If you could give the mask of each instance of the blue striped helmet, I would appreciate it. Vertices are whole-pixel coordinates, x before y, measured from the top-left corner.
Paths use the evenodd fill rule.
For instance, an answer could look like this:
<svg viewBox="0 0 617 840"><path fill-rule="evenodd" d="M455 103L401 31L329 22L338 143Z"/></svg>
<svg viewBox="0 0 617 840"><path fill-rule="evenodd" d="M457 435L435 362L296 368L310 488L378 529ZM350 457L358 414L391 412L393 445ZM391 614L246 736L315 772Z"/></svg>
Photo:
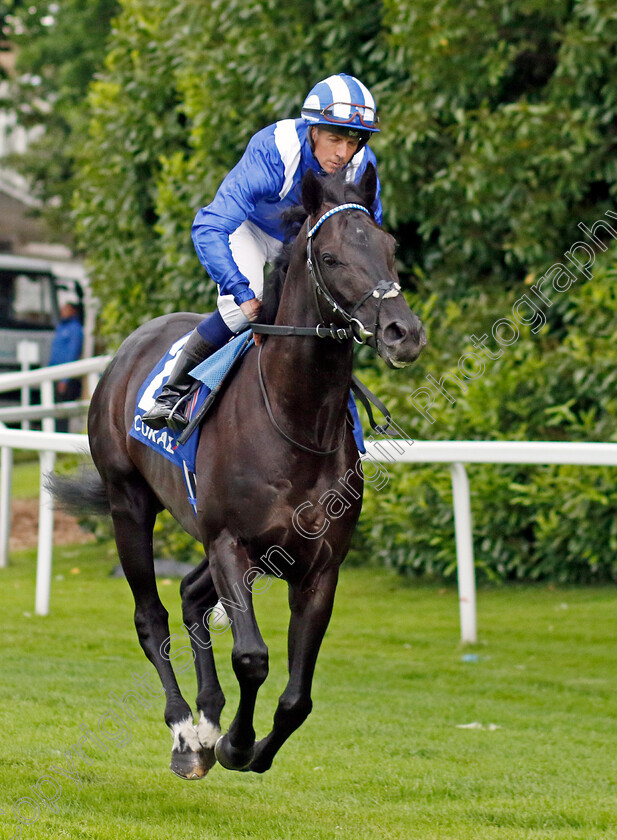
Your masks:
<svg viewBox="0 0 617 840"><path fill-rule="evenodd" d="M342 128L356 129L361 132L374 133L380 131L377 127L378 119L375 102L369 90L355 77L345 74L331 76L315 85L309 93L302 107L301 116L310 125L338 126Z"/></svg>

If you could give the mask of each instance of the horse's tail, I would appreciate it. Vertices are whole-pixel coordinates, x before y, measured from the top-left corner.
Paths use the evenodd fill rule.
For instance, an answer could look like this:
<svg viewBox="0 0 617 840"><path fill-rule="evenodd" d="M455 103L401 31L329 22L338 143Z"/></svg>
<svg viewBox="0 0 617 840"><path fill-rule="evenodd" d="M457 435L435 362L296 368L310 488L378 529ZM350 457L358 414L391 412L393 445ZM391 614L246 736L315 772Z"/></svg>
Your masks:
<svg viewBox="0 0 617 840"><path fill-rule="evenodd" d="M52 473L47 480L47 487L62 508L74 514L110 515L110 504L105 486L96 469L84 469L78 475L70 476L65 476Z"/></svg>

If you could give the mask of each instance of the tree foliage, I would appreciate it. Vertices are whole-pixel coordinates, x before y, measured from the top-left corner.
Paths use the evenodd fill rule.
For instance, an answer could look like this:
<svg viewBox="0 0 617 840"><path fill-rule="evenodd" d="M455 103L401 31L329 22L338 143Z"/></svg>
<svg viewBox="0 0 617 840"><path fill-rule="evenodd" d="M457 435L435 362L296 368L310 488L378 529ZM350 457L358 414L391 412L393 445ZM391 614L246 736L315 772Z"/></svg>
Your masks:
<svg viewBox="0 0 617 840"><path fill-rule="evenodd" d="M91 96L91 136L84 150L76 206L81 240L91 260L107 310L107 330L118 337L144 319L179 306L205 309L213 293L192 251L188 230L197 207L206 204L255 131L278 118L296 116L309 85L332 72L347 71L362 77L379 98L383 132L372 142L379 157L387 224L400 238L404 263L422 268L432 288L456 297L478 284L511 286L569 244L573 222L594 219L607 208L617 186L615 157L617 12L611 0L561 0L548 6L543 0L518 0L510 4L472 0L342 0L280 4L270 0L212 0L206 16L199 4L166 0L124 0L102 78L95 82Z"/></svg>
<svg viewBox="0 0 617 840"><path fill-rule="evenodd" d="M213 299L213 287L196 260L190 239L191 222L198 207L210 201L224 175L237 161L253 132L281 117L296 116L311 80L343 69L363 75L370 85L378 79L377 62L372 56L380 36L380 3L361 0L284 4L246 0L213 0L205 17L202 7L190 2L125 0L106 65L106 75L93 86L91 136L85 151L76 200L79 231L107 308L105 322L109 332L120 338L140 320L178 308L206 309Z"/></svg>
<svg viewBox="0 0 617 840"><path fill-rule="evenodd" d="M411 299L412 307L423 317L429 336L428 348L409 372L385 372L379 362L368 360L361 378L383 398L407 436L416 440L617 441L617 353L613 336L617 309L617 242L602 257L597 257L591 280L581 275L568 291L554 297L545 326L534 335L529 327L520 329L520 337L495 360L484 358L485 369L476 380L464 380L457 362L468 352L480 352L471 345L470 336L490 335L493 322L512 315L512 304L529 289L525 284L515 290L486 289L445 305L422 290ZM528 579L578 582L617 581L617 496L613 467L500 465L469 465L475 558L478 574L490 579ZM450 473L445 464L393 466L381 453L377 456L389 478L381 489L366 488L357 548L360 555L395 567L408 574L457 575ZM443 383L454 402L435 391L435 401L427 418L417 410L428 402L418 394L415 405L408 399L419 387L429 384L428 375ZM452 378L441 380L447 374L456 375L466 391Z"/></svg>
<svg viewBox="0 0 617 840"><path fill-rule="evenodd" d="M53 230L69 236L73 228L71 210L76 148L88 125L86 98L89 85L96 71L102 67L112 16L120 10L117 0L67 0L30 3L14 0L3 5L6 10L3 34L18 48L17 77L11 81L11 102L7 103L16 114L20 124L30 129L37 128L37 139L32 142L27 153L10 161L29 181L33 194L42 201L44 213Z"/></svg>
<svg viewBox="0 0 617 840"><path fill-rule="evenodd" d="M103 305L102 328L114 343L148 318L177 309L207 310L216 291L194 255L189 232L195 210L208 202L254 132L277 119L296 116L309 87L332 72L351 72L373 89L380 107L382 132L371 141L379 159L386 225L399 239L403 283L429 328L430 348L410 375L419 382L427 372L443 373L463 353L473 331L508 312L527 278L543 273L579 236L577 222L594 222L612 206L617 189L617 8L612 0L436 0L301 0L287 5L271 0L210 0L207 5L184 0L122 0L103 70L89 87L89 133L78 150L78 177L71 181L78 234ZM597 275L552 309L545 334L522 333L520 341L453 405L444 407L437 425L416 424L410 434L430 438L615 439L614 354L611 331L615 313L613 261L609 253ZM477 556L490 575L517 577L615 578L615 494L606 470L476 467L473 476ZM361 533L364 549L403 568L449 573L454 561L448 476L429 467L398 474L383 493L368 497ZM389 394L402 426L411 409L405 399L414 386L405 374L392 377L361 353L360 361L377 392ZM566 516L556 514L556 495L562 496ZM65 0L60 7L75 10L82 5Z"/></svg>

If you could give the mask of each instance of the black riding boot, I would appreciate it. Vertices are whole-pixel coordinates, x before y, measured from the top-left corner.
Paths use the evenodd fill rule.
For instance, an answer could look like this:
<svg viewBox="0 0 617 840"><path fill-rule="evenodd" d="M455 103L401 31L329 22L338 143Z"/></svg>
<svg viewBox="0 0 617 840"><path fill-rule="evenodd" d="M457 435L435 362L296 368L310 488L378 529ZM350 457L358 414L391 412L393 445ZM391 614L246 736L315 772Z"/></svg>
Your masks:
<svg viewBox="0 0 617 840"><path fill-rule="evenodd" d="M180 406L178 411L174 411L178 402L188 394L195 381L188 373L219 348L204 339L199 332L195 329L184 346L166 383L154 404L142 417L142 421L148 426L156 430L162 429L167 425L175 431L181 431L189 423ZM171 423L167 423L172 414Z"/></svg>

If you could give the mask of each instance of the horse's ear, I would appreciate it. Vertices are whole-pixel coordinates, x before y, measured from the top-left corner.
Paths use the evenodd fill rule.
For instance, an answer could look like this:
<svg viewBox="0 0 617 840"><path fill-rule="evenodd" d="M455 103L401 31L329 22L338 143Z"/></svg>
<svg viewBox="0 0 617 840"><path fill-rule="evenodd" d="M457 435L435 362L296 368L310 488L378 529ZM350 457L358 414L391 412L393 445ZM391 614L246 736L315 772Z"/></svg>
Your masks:
<svg viewBox="0 0 617 840"><path fill-rule="evenodd" d="M371 208L375 200L377 189L377 177L375 168L372 163L369 162L359 184L360 193L364 196L365 203L368 208Z"/></svg>
<svg viewBox="0 0 617 840"><path fill-rule="evenodd" d="M308 169L302 180L302 205L309 215L313 215L317 213L323 204L323 188L321 183L312 170Z"/></svg>

